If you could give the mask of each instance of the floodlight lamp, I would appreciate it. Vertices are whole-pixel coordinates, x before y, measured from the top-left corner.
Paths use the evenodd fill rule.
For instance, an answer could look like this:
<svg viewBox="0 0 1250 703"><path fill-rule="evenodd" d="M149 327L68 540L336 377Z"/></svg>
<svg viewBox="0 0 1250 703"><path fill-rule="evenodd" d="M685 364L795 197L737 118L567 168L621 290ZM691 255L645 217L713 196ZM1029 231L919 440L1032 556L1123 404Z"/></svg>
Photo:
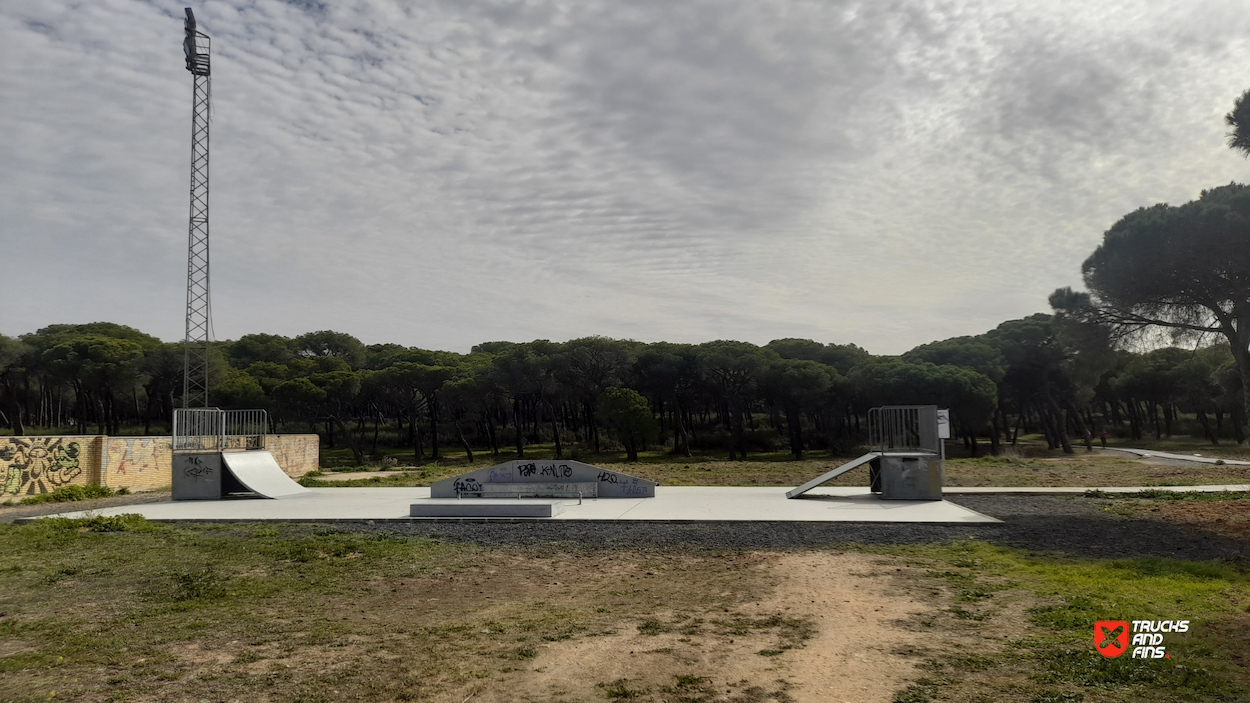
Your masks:
<svg viewBox="0 0 1250 703"><path fill-rule="evenodd" d="M210 76L209 55L209 38L198 31L192 9L185 8L186 15L185 24L184 51L187 70L198 76Z"/></svg>

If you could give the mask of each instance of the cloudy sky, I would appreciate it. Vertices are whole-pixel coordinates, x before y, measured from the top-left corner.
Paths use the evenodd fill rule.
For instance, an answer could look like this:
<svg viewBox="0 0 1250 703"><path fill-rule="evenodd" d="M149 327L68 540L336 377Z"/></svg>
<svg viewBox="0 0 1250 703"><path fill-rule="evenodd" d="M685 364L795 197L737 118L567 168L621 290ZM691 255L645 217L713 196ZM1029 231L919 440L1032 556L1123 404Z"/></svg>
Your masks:
<svg viewBox="0 0 1250 703"><path fill-rule="evenodd" d="M213 43L212 197L213 316L217 338L335 328L365 340L461 351L486 340L564 339L594 334L656 342L805 337L895 354L929 340L983 332L1004 320L1046 310L1046 297L1055 287L1080 284L1079 266L1117 218L1143 205L1191 200L1204 188L1250 178L1250 163L1226 149L1222 116L1250 83L1250 17L1244 0L1118 2L1059 1L615 0L342 0L194 0L194 12ZM0 7L0 331L14 336L56 322L116 321L173 341L183 335L192 83L181 52L183 2L6 0Z"/></svg>

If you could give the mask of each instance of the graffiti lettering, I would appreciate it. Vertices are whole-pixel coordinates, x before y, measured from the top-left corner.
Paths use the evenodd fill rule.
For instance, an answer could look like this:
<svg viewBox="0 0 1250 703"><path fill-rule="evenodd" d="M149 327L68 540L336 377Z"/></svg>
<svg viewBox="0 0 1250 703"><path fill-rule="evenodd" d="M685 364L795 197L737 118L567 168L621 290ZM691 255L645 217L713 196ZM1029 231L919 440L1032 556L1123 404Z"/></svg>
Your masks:
<svg viewBox="0 0 1250 703"><path fill-rule="evenodd" d="M457 493L464 492L482 492L482 484L474 477L467 477L458 479L454 483L454 489Z"/></svg>
<svg viewBox="0 0 1250 703"><path fill-rule="evenodd" d="M618 483L618 474L608 471L601 471L598 476L598 481L613 484Z"/></svg>
<svg viewBox="0 0 1250 703"><path fill-rule="evenodd" d="M516 469L520 476L525 477L535 475L537 468L533 462L528 464L518 465Z"/></svg>
<svg viewBox="0 0 1250 703"><path fill-rule="evenodd" d="M214 473L214 467L203 463L200 457L188 457L183 460L185 464L183 468L183 475L189 478L196 478L210 476Z"/></svg>
<svg viewBox="0 0 1250 703"><path fill-rule="evenodd" d="M494 483L499 482L512 482L512 473L510 469L502 469L502 470L492 467L489 472L488 482Z"/></svg>
<svg viewBox="0 0 1250 703"><path fill-rule="evenodd" d="M0 467L4 472L3 483L0 487L0 493L33 495L39 493L46 493L55 488L69 483L82 473L79 463L80 445L76 442L66 442L62 439L40 438L19 439L13 438L8 440L8 445L0 448Z"/></svg>
<svg viewBox="0 0 1250 703"><path fill-rule="evenodd" d="M545 465L541 467L541 475L557 478L566 478L572 476L572 468L565 464L556 465L553 464L549 465Z"/></svg>

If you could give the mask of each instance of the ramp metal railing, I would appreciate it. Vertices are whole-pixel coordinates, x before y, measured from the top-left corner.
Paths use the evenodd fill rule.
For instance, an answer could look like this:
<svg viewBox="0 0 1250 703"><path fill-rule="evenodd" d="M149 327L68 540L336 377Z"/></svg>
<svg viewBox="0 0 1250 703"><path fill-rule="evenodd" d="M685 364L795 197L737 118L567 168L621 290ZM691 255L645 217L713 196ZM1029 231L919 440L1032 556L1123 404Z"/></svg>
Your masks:
<svg viewBox="0 0 1250 703"><path fill-rule="evenodd" d="M886 406L869 409L869 432L870 446L879 452L920 451L938 454L942 453L941 441L938 437L937 418L937 406L929 405L915 406Z"/></svg>
<svg viewBox="0 0 1250 703"><path fill-rule="evenodd" d="M216 408L182 408L174 410L172 446L174 451L220 451L242 449L260 449L264 447L268 428L267 414L265 410L223 410Z"/></svg>

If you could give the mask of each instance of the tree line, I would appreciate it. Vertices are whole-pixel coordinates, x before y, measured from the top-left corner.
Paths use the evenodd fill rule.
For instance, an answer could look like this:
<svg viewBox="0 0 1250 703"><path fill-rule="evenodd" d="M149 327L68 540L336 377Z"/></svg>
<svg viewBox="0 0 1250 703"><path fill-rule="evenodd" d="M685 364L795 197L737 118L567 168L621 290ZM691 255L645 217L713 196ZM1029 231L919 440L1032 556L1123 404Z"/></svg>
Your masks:
<svg viewBox="0 0 1250 703"><path fill-rule="evenodd" d="M950 408L955 431L973 455L1017 441L1021 433L1042 433L1049 445L1071 453L1074 441L1105 430L1137 438L1195 432L1213 441L1245 441L1241 378L1229 344L1211 344L1195 348L1166 347L1143 353L1115 349L1107 327L1061 311L1005 322L987 333L924 344L898 356L876 356L855 345L824 344L808 339L779 339L762 346L731 340L698 344L650 343L594 337L558 342L487 342L464 354L384 344L366 345L345 332L319 331L293 337L256 333L212 346L210 400L221 408L266 408L275 432L314 431L331 447L347 447L359 463L397 448L411 449L417 459L437 459L445 448L525 456L527 445L553 445L557 454L624 450L631 460L642 450L661 448L686 456L697 450L720 451L737 460L756 452L788 451L797 459L807 450L847 451L865 441L868 408L881 405L931 403ZM182 347L119 324L54 325L17 338L0 337L0 422L13 433L66 430L80 433L167 432L182 389Z"/></svg>

